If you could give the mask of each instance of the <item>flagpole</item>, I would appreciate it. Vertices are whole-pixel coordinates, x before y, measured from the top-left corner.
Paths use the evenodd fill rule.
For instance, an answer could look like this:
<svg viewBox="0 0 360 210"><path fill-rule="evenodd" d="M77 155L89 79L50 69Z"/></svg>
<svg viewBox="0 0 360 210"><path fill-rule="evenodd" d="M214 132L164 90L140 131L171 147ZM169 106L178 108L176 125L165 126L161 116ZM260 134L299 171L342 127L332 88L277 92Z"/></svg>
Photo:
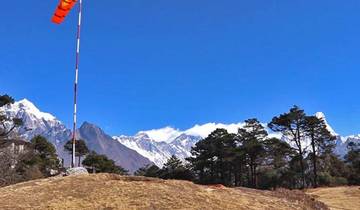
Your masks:
<svg viewBox="0 0 360 210"><path fill-rule="evenodd" d="M75 162L76 156L75 158L76 152L75 153L76 135L77 115L77 105L78 85L79 65L80 45L81 30L82 14L82 0L79 0L78 18L77 35L76 55L76 62L75 73L74 92L74 105L73 122L73 126L72 145L72 160L71 167L75 167Z"/></svg>

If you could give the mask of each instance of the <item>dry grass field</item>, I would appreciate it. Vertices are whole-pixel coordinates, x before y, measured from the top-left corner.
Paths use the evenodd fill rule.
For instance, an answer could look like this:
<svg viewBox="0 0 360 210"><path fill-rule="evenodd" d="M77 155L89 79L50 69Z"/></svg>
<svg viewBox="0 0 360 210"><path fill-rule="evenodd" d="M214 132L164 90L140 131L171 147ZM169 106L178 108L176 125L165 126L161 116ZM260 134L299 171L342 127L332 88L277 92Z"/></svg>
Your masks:
<svg viewBox="0 0 360 210"><path fill-rule="evenodd" d="M360 210L360 186L355 186L351 187L344 187L324 188L312 189L307 191L308 194L321 201L327 205L330 209L337 210Z"/></svg>
<svg viewBox="0 0 360 210"><path fill-rule="evenodd" d="M277 192L263 191L254 190L243 188L231 189L220 186L204 186L196 185L190 182L170 180L169 181L140 177L130 177L107 174L98 174L96 175L85 175L69 177L59 177L32 181L2 188L0 188L0 209L4 210L31 209L100 209L107 210L118 209L130 210L134 209L147 210L185 209L210 210L214 209L239 210L247 210L256 209L260 210L273 209L279 210L286 209L328 209L325 205L320 202L316 201L301 191L291 191L281 190Z"/></svg>

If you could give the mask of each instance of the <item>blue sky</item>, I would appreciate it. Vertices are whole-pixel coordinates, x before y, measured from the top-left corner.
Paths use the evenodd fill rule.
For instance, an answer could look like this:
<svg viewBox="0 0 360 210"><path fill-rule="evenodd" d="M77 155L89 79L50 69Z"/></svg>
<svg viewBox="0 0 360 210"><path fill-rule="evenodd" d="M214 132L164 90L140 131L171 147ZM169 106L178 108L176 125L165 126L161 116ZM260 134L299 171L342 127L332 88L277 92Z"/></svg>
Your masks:
<svg viewBox="0 0 360 210"><path fill-rule="evenodd" d="M112 134L133 134L137 131L163 127L168 125L183 129L191 127L195 124L214 122L230 123L239 122L254 116L265 122L270 121L272 117L286 111L295 103L311 114L320 111L325 113L330 123L338 133L345 135L360 133L360 93L359 89L360 67L360 2L353 0L342 1L338 0L294 0L290 1L268 0L221 0L174 1L162 0L100 1L84 0L84 11L80 71L79 102L79 119L96 123ZM2 3L0 34L0 93L9 93L17 99L27 98L35 103L40 109L51 113L67 124L71 125L76 17L74 10L63 25L57 26L49 22L58 0L38 1L6 1Z"/></svg>

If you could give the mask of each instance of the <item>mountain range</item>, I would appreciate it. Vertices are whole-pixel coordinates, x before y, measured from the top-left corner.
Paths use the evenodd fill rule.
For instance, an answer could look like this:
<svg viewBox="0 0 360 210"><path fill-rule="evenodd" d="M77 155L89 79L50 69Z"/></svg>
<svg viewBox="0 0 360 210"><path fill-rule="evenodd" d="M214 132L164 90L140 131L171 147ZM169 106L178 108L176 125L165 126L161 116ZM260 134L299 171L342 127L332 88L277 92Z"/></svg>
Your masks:
<svg viewBox="0 0 360 210"><path fill-rule="evenodd" d="M51 114L40 111L33 103L25 99L0 108L0 111L4 112L7 116L12 117L21 118L25 125L19 129L17 133L22 139L29 140L37 135L43 136L55 146L59 157L63 159L65 166L70 166L71 155L63 149L65 143L71 139L72 131L65 126L64 124ZM152 162L135 151L127 147L115 140L95 125L85 122L77 129L76 136L84 140L91 151L93 150L100 154L104 154L115 161L119 165L132 172L136 171L137 169L146 165L152 164Z"/></svg>
<svg viewBox="0 0 360 210"><path fill-rule="evenodd" d="M209 123L201 125L196 125L189 129L183 131L170 127L139 132L133 136L120 135L112 137L108 135L99 127L88 122L84 122L76 132L77 137L85 140L89 148L101 154L105 154L114 161L131 172L135 171L139 168L151 164L155 164L160 167L173 155L183 159L190 156L191 148L200 140L206 137L217 128L222 128L226 129L231 133L236 133L239 127L243 127L243 123L226 124L216 123ZM24 139L28 140L37 135L41 135L47 138L50 142L54 144L60 157L64 159L66 165L69 164L70 155L63 150L63 146L71 137L71 130L67 128L64 124L51 114L40 111L33 103L28 100L24 99L11 105L1 107L0 111L5 112L7 116L21 118L24 122L24 126L18 130L19 135ZM335 151L340 157L347 153L347 144L350 142L360 142L360 135L355 135L343 137L336 133L327 122L328 129L336 138L336 146ZM319 111L315 116L322 118L326 121L325 115ZM281 134L273 133L269 131L269 135L281 138Z"/></svg>

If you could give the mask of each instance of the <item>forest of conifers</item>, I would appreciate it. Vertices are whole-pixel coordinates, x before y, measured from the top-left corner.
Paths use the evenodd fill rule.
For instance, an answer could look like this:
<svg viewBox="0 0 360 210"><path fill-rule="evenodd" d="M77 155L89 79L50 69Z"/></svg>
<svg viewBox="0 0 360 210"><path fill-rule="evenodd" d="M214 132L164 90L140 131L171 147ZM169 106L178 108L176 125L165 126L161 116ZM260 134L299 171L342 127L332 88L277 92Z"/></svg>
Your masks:
<svg viewBox="0 0 360 210"><path fill-rule="evenodd" d="M135 174L170 179L186 179L202 184L222 184L228 186L240 186L264 189L273 189L282 187L291 189L324 186L331 186L351 184L360 184L360 151L358 143L349 143L348 152L344 157L339 157L334 153L335 139L328 130L324 120L315 116L308 116L300 107L294 106L288 112L275 117L267 126L271 131L282 134L282 139L269 137L266 127L256 119L247 119L243 128L239 129L237 134L228 133L226 129L217 129L206 138L198 142L191 150L192 157L188 158L186 165L173 155L161 170L155 166L142 168Z"/></svg>

